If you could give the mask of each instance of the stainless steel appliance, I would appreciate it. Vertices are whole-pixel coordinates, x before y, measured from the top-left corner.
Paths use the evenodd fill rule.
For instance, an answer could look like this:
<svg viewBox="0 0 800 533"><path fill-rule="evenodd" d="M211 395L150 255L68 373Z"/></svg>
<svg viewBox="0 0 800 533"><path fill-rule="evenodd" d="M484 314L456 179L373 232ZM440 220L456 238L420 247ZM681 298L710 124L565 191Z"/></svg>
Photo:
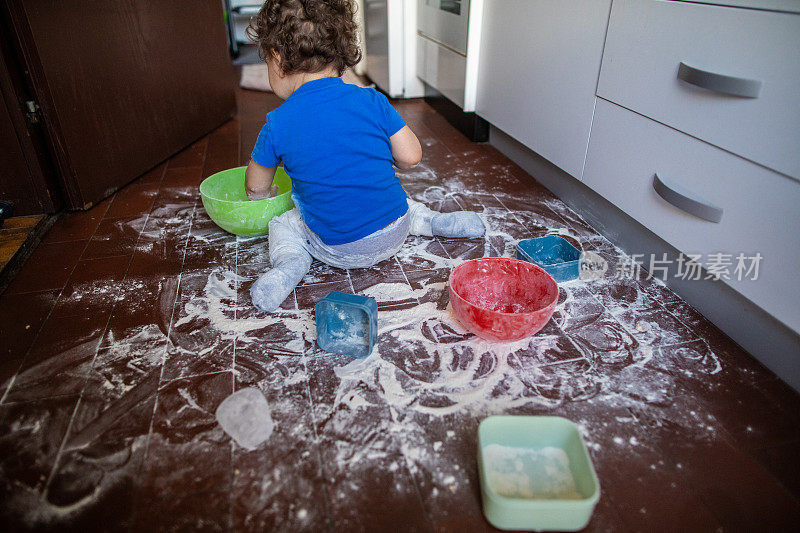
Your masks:
<svg viewBox="0 0 800 533"><path fill-rule="evenodd" d="M411 98L424 96L424 87L416 73L416 34L417 4L411 0L364 0L365 47L365 72L377 86L391 96L397 98Z"/></svg>
<svg viewBox="0 0 800 533"><path fill-rule="evenodd" d="M424 82L433 87L465 111L474 111L477 82L477 69L479 56L481 23L483 14L483 0L417 0L418 9L417 18L417 74Z"/></svg>

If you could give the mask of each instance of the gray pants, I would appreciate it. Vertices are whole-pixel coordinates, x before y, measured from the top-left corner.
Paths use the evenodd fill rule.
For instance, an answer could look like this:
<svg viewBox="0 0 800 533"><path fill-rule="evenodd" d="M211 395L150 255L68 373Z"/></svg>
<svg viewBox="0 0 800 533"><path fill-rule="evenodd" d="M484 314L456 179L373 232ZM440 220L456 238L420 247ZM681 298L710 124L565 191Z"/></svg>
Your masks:
<svg viewBox="0 0 800 533"><path fill-rule="evenodd" d="M387 226L363 238L353 242L339 245L327 245L305 224L296 208L272 219L269 224L269 253L273 268L285 264L287 260L296 261L300 270L305 274L310 267L312 257L332 266L345 269L369 267L393 256L399 251L409 234L431 236L430 221L436 213L421 203L408 199L409 209L407 213Z"/></svg>
<svg viewBox="0 0 800 533"><path fill-rule="evenodd" d="M332 266L345 269L366 268L391 257L398 252L409 234L428 236L437 235L449 237L476 237L484 234L484 225L477 213L461 212L441 214L418 202L409 199L407 213L387 226L357 241L339 245L327 245L304 223L297 209L293 209L271 220L269 224L269 252L272 268L260 277L251 288L252 303L262 311L273 311L284 301L308 271L314 258Z"/></svg>
<svg viewBox="0 0 800 533"><path fill-rule="evenodd" d="M296 208L272 219L269 224L269 253L272 269L266 273L252 286L251 293L254 305L264 311L272 311L282 303L308 271L314 258L332 266L347 269L368 267L394 256L400 249L409 234L432 236L431 219L438 214L417 201L408 200L409 208L407 213L387 226L357 241L339 245L327 245L305 224Z"/></svg>

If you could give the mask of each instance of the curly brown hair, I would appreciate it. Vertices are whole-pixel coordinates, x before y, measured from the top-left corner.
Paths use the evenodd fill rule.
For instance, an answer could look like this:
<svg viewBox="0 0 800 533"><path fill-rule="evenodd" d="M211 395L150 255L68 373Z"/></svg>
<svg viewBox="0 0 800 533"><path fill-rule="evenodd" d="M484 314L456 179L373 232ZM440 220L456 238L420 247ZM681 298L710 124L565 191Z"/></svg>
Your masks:
<svg viewBox="0 0 800 533"><path fill-rule="evenodd" d="M301 72L318 72L329 66L335 67L339 75L359 62L362 56L358 43L358 29L354 18L355 8L351 0L266 0L259 12L251 21L247 29L247 35L258 44L261 58L271 57L273 51L280 55L280 69L287 74Z"/></svg>

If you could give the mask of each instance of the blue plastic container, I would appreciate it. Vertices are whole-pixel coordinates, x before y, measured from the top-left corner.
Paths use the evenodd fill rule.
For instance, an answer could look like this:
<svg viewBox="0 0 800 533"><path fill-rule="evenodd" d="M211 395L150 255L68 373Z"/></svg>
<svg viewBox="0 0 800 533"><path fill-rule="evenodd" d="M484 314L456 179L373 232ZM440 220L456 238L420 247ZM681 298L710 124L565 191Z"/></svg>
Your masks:
<svg viewBox="0 0 800 533"><path fill-rule="evenodd" d="M369 356L376 342L377 336L377 302L372 298L340 292L332 291L315 305L315 314L318 346L324 351L359 358L363 358Z"/></svg>
<svg viewBox="0 0 800 533"><path fill-rule="evenodd" d="M581 252L561 236L551 235L545 237L523 240L518 242L516 248L516 258L522 260L534 263L542 268L552 276L556 282L563 282L573 280L579 277Z"/></svg>

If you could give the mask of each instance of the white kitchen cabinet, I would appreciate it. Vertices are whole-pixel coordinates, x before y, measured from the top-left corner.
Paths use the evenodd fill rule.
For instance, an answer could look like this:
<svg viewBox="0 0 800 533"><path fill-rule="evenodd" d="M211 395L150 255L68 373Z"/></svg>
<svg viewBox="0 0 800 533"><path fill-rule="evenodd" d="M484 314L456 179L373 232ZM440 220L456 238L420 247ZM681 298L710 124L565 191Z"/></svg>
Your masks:
<svg viewBox="0 0 800 533"><path fill-rule="evenodd" d="M494 125L493 143L589 219L629 253L643 254L643 266L662 252L692 254L712 272L723 273L723 283L708 280L709 271L701 272L702 281L675 279L677 263L669 264L670 285L737 342L800 391L795 355L800 332L800 288L795 275L800 258L800 53L800 0L616 0L612 2L486 0L476 112ZM749 268L760 253L758 279L752 271L737 275L740 253ZM580 184L542 161L543 157L584 183ZM610 201L604 202L585 187Z"/></svg>
<svg viewBox="0 0 800 533"><path fill-rule="evenodd" d="M800 179L800 53L800 15L660 0L615 0L611 14L597 94L606 99L779 172Z"/></svg>
<svg viewBox="0 0 800 533"><path fill-rule="evenodd" d="M800 261L797 231L800 226L800 183L609 102L598 100L583 180L590 187L683 253L701 255L701 261L706 267L715 254L731 254L730 279L722 280L795 331L800 331L800 285L796 280L796 266ZM721 210L721 218L715 222L694 216L668 202L655 191L654 180L656 174L670 186L691 197ZM738 253L750 258L761 253L758 278L733 276Z"/></svg>
<svg viewBox="0 0 800 533"><path fill-rule="evenodd" d="M727 284L797 333L800 329L800 286L795 280L800 254L797 233L800 223L800 135L800 14L662 0L614 0L609 23L597 92L598 97L582 181L680 251L689 254L760 254L764 257L759 280L727 280ZM684 213L655 193L653 179L657 173L688 194L689 200L678 198L677 202L692 211L692 197L722 210L721 220L714 222ZM707 209L701 206L698 212L705 217Z"/></svg>
<svg viewBox="0 0 800 533"><path fill-rule="evenodd" d="M553 0L486 0L484 7L476 106L477 114L576 178L581 177L591 126L597 84L611 0L572 0L568 2Z"/></svg>

